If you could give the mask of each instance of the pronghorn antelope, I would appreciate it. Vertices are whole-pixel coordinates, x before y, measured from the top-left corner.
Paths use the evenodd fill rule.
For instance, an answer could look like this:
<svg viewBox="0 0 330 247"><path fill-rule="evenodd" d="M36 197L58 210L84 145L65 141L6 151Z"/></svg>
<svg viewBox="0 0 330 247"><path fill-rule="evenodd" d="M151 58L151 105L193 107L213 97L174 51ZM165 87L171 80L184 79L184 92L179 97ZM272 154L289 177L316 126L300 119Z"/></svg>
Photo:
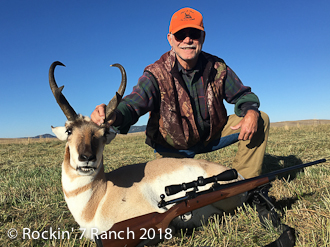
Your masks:
<svg viewBox="0 0 330 247"><path fill-rule="evenodd" d="M164 193L164 187L173 184L179 184L196 180L198 176L209 177L227 170L225 166L203 160L166 158L154 160L144 164L134 164L122 167L109 173L104 173L103 156L103 148L115 137L115 133L110 131L104 126L99 126L91 121L89 117L78 115L70 105L62 93L63 86L58 88L54 76L55 66L64 64L54 61L49 70L49 83L57 102L68 119L64 127L51 127L54 134L61 140L66 141L64 160L62 164L62 185L65 199L69 208L77 223L86 230L84 236L90 237L91 230L97 228L100 233L111 228L113 224L127 219L152 212L166 212L171 206L159 209L157 205L160 200L160 194ZM191 228L201 225L201 220L206 219L212 215L230 211L244 202L244 194L238 196L226 199L200 209L185 217L179 217L173 220L172 225L179 228ZM124 68L118 64L114 64L121 70L122 80L119 90L106 107L106 121L110 118L124 93L126 85L126 74ZM184 196L181 192L174 196ZM174 199L168 196L169 200Z"/></svg>

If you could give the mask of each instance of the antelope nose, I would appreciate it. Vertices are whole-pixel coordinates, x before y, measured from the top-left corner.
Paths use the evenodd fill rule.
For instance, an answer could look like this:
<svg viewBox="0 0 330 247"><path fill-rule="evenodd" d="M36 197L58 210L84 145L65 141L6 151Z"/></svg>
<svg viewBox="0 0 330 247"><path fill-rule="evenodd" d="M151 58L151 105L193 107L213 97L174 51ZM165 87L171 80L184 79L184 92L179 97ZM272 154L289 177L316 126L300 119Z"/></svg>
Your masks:
<svg viewBox="0 0 330 247"><path fill-rule="evenodd" d="M89 156L84 154L80 154L82 155L79 155L79 161L95 161L96 160L96 156L95 155L91 155Z"/></svg>

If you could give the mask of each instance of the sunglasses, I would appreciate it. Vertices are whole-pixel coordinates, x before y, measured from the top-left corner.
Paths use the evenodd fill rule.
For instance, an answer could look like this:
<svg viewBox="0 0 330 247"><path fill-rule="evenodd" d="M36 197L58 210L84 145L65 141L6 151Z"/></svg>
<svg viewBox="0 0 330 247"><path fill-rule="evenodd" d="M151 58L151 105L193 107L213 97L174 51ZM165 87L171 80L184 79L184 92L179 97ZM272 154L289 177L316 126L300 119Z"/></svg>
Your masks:
<svg viewBox="0 0 330 247"><path fill-rule="evenodd" d="M183 29L179 31L174 34L176 40L178 41L182 41L187 37L192 38L190 39L196 40L200 38L201 36L201 30L196 29L192 28L188 28L190 29Z"/></svg>

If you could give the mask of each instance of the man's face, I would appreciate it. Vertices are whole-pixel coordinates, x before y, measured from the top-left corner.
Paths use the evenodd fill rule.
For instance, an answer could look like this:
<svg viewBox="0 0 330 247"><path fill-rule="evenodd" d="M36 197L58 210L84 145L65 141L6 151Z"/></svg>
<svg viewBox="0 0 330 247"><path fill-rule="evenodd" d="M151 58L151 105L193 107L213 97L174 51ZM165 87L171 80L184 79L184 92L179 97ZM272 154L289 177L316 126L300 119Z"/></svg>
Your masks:
<svg viewBox="0 0 330 247"><path fill-rule="evenodd" d="M181 65L186 69L192 69L197 62L199 53L201 52L205 37L205 32L197 29L191 28L186 28L179 31L174 34L168 33L168 40L173 49L177 56L177 58Z"/></svg>

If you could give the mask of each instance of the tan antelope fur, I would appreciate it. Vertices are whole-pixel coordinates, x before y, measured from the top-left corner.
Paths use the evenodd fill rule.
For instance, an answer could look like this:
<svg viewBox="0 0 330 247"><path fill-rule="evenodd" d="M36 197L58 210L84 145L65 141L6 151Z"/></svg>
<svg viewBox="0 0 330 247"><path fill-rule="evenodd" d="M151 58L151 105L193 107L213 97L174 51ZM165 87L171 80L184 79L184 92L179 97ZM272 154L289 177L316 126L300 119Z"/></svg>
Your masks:
<svg viewBox="0 0 330 247"><path fill-rule="evenodd" d="M103 157L103 148L117 135L103 126L99 126L92 122L89 117L76 114L61 93L62 87L58 89L54 77L54 68L62 63L54 62L51 66L49 73L50 84L54 95L68 119L64 127L52 127L53 132L61 140L66 141L64 160L62 164L62 183L64 196L70 211L81 228L85 229L84 237L91 237L91 230L97 228L99 233L109 230L113 224L137 216L153 212L166 212L172 205L159 209L160 194L164 194L164 187L173 184L179 184L195 180L200 176L206 178L220 173L228 169L224 166L211 162L203 160L166 158L154 160L146 163L128 165L107 173L104 172ZM214 214L220 214L231 211L244 201L246 195L238 195L194 211L191 216L175 218L171 225L181 228L191 228L201 225L201 221ZM112 101L116 101L113 111L122 97L125 86L121 86L119 91ZM169 200L183 196L186 192L181 192L173 196L165 197ZM121 69L124 85L126 82L126 75L124 69L119 65L114 65ZM110 103L107 107L107 120L112 113L108 109ZM211 187L207 185L201 190ZM64 101L67 106L61 105Z"/></svg>

